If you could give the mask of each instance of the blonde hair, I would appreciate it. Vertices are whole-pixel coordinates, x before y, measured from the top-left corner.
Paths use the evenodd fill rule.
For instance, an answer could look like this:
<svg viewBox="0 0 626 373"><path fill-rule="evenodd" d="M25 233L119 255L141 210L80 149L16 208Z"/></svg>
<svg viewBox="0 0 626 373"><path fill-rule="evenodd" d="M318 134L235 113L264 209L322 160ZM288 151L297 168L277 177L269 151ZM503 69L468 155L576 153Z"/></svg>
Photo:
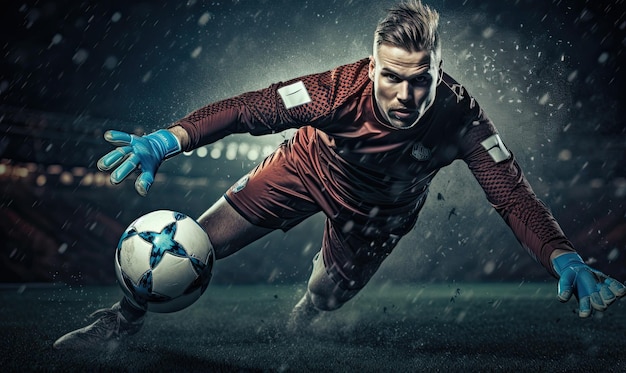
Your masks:
<svg viewBox="0 0 626 373"><path fill-rule="evenodd" d="M440 54L440 43L438 27L439 25L439 13L427 5L422 4L421 0L410 0L401 2L388 10L387 15L378 24L375 31L374 40L374 45L375 51L381 44L387 44L401 48L411 52L416 51L433 51L438 57Z"/></svg>

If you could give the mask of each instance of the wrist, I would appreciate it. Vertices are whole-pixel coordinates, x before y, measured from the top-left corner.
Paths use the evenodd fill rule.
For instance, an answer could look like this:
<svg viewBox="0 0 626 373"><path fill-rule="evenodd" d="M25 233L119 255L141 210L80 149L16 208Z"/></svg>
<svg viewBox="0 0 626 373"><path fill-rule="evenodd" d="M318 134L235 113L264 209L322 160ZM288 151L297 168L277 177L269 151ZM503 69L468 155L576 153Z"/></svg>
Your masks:
<svg viewBox="0 0 626 373"><path fill-rule="evenodd" d="M563 254L570 253L574 252L572 251L560 249L556 249L554 250L553 250L550 256L550 260L552 260L557 257Z"/></svg>
<svg viewBox="0 0 626 373"><path fill-rule="evenodd" d="M170 131L165 129L161 129L154 132L148 135L152 140L153 146L157 147L162 154L164 159L169 158L175 155L180 153L182 150L181 142L175 134Z"/></svg>
<svg viewBox="0 0 626 373"><path fill-rule="evenodd" d="M188 132L181 126L179 125L174 125L174 126L167 129L170 132L176 137L178 141L181 146L181 149L187 149L190 141Z"/></svg>
<svg viewBox="0 0 626 373"><path fill-rule="evenodd" d="M567 252L558 254L553 257L551 261L555 272L560 276L563 270L574 265L578 265L580 264L584 265L584 262L578 253L574 252Z"/></svg>

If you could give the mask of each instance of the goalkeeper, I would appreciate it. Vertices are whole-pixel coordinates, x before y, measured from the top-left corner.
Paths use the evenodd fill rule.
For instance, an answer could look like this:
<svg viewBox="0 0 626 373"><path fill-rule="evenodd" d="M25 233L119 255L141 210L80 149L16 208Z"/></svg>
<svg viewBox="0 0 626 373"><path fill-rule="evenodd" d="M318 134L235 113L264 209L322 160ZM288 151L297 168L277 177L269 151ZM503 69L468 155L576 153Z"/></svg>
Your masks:
<svg viewBox="0 0 626 373"><path fill-rule="evenodd" d="M335 310L355 296L368 282L402 237L413 228L426 199L430 183L439 170L459 158L465 162L486 194L487 199L502 217L525 249L558 280L558 299L566 302L572 295L577 297L580 317L588 317L594 310L602 311L626 292L625 285L585 265L544 204L534 194L514 156L504 143L491 120L465 88L443 70L437 12L418 1L409 1L393 6L375 30L372 56L328 71L297 78L202 107L168 127L142 137L116 131L108 131L104 137L117 148L99 160L99 169L111 172L111 182L118 184L138 168L141 172L135 183L137 193L146 196L159 166L165 159L216 141L232 133L270 134L297 127L293 137L242 178L198 219L210 238L217 260L226 257L278 228L286 231L321 210L326 216L323 238L305 294L294 308L288 326L295 331L302 328L322 312ZM69 333L55 342L55 348L86 348L138 332L147 313L125 298L111 308L98 311L93 324Z"/></svg>

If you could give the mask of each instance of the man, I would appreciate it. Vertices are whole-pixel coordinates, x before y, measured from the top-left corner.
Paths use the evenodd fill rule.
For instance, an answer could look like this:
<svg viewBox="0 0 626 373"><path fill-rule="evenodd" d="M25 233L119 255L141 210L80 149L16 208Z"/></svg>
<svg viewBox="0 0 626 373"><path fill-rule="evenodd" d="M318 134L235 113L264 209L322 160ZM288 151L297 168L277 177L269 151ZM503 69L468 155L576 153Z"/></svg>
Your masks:
<svg viewBox="0 0 626 373"><path fill-rule="evenodd" d="M111 181L118 184L138 167L142 170L135 183L138 193L145 196L162 161L179 153L211 143L229 134L246 132L258 135L298 128L294 136L238 182L198 220L207 232L218 260L232 254L275 229L287 230L321 210L327 216L321 250L316 256L306 293L294 308L288 327L298 330L321 312L335 310L356 295L367 283L401 238L412 229L425 200L430 182L440 169L456 159L464 160L484 190L488 199L532 256L559 280L558 298L566 302L574 294L579 302L579 316L588 317L593 309L601 311L626 292L624 285L587 266L573 248L548 210L533 193L513 155L505 146L491 121L465 89L442 70L441 49L438 31L438 14L418 0L396 5L376 27L372 57L319 74L309 75L205 106L163 130L142 137L109 130L104 138L119 147L99 160L99 169L112 170ZM143 323L145 312L130 299L126 298L109 309L97 311L98 320L86 327L67 334L55 342L55 348L84 348L137 332Z"/></svg>

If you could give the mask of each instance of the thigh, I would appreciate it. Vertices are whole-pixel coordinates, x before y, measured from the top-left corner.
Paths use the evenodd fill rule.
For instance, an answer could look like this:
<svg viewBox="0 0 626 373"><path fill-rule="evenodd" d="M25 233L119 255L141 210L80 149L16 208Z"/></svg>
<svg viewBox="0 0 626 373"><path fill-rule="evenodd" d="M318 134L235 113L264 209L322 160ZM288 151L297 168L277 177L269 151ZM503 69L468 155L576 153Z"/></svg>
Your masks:
<svg viewBox="0 0 626 373"><path fill-rule="evenodd" d="M220 259L232 254L242 248L271 232L273 229L258 226L253 224L247 220L240 214L222 197L198 219L199 224L204 228L207 233L215 251L216 259Z"/></svg>
<svg viewBox="0 0 626 373"><path fill-rule="evenodd" d="M312 215L320 211L320 208L310 196L290 158L290 149L284 144L230 188L219 201L202 215L199 220L200 224L205 228L215 249L217 259L222 258L235 252L276 229L281 229L286 231Z"/></svg>
<svg viewBox="0 0 626 373"><path fill-rule="evenodd" d="M304 184L297 166L293 162L292 149L284 143L277 150L241 179L225 193L225 198L245 219L257 226L287 231L307 218L320 211L320 206L311 196L309 189Z"/></svg>

